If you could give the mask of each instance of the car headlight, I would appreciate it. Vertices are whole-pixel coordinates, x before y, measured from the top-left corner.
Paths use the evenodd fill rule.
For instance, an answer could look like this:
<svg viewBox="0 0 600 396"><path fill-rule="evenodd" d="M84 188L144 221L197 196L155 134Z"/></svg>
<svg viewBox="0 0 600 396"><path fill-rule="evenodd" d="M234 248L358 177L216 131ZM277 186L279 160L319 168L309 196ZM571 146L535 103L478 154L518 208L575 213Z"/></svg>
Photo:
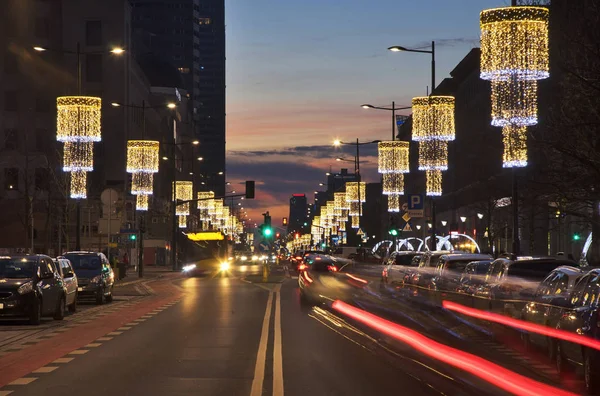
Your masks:
<svg viewBox="0 0 600 396"><path fill-rule="evenodd" d="M258 256L252 256L252 261L254 261L258 260Z"/></svg>
<svg viewBox="0 0 600 396"><path fill-rule="evenodd" d="M241 261L247 261L248 257L246 256L241 256Z"/></svg>
<svg viewBox="0 0 600 396"><path fill-rule="evenodd" d="M29 293L33 291L33 284L30 280L30 282L25 283L20 286L17 291L20 295L23 295Z"/></svg>
<svg viewBox="0 0 600 396"><path fill-rule="evenodd" d="M222 262L220 265L220 270L224 272L224 271L228 271L230 268L230 264L227 262Z"/></svg>
<svg viewBox="0 0 600 396"><path fill-rule="evenodd" d="M183 272L187 272L194 269L195 267L196 269L196 265L194 264L189 264L191 265L187 265L182 268L182 269Z"/></svg>
<svg viewBox="0 0 600 396"><path fill-rule="evenodd" d="M102 280L102 275L98 275L94 277L90 280L90 283L100 283Z"/></svg>

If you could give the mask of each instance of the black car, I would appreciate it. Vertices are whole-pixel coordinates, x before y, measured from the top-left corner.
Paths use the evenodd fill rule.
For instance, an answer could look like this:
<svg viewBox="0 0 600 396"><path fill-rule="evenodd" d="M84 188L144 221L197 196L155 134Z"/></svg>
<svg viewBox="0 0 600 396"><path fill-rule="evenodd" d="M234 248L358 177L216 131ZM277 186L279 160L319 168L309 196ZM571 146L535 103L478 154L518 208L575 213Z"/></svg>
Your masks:
<svg viewBox="0 0 600 396"><path fill-rule="evenodd" d="M57 321L64 318L66 303L66 292L62 278L58 273L52 258L44 255L13 255L13 256L0 256L0 318L27 318L31 324L39 324L42 316L53 316Z"/></svg>
<svg viewBox="0 0 600 396"><path fill-rule="evenodd" d="M566 309L570 308L570 296L576 282L582 274L582 269L570 266L563 266L556 269L549 274L547 278L540 283L531 302L524 307L522 313L522 319L537 324L555 328ZM554 354L556 347L554 339L534 332L529 333L523 333L522 336L526 349L530 347L531 343L536 344L545 348L551 360L555 358Z"/></svg>
<svg viewBox="0 0 600 396"><path fill-rule="evenodd" d="M94 298L97 304L101 304L105 301L110 303L113 299L114 273L103 253L77 251L65 253L63 256L70 261L78 279L78 299L90 298Z"/></svg>
<svg viewBox="0 0 600 396"><path fill-rule="evenodd" d="M600 320L598 316L599 306L598 299L600 295L600 269L594 269L580 278L573 288L568 309L565 309L557 324L558 329L600 340ZM594 349L588 348L578 344L561 340L556 340L554 353L557 371L562 374L570 368L581 369L588 393L593 394L600 394L600 352Z"/></svg>

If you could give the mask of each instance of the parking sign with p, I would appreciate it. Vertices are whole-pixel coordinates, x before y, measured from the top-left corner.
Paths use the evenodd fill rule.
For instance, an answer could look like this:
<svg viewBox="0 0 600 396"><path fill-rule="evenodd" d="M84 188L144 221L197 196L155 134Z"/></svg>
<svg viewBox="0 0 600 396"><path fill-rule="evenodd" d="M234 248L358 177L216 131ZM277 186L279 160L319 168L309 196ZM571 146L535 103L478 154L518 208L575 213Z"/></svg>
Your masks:
<svg viewBox="0 0 600 396"><path fill-rule="evenodd" d="M422 194L410 194L406 197L408 198L408 209L407 213L413 218L418 217L424 217L424 200Z"/></svg>

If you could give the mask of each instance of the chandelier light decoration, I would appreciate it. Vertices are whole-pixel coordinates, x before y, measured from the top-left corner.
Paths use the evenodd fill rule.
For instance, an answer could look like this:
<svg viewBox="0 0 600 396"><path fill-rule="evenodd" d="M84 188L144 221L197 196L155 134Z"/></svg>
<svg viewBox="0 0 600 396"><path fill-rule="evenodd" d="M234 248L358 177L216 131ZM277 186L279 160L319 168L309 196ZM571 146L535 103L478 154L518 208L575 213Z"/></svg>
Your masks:
<svg viewBox="0 0 600 396"><path fill-rule="evenodd" d="M481 37L481 55L480 78L491 81L492 126L502 127L504 147L503 168L527 167L527 140L526 127L538 124L537 81L549 77L549 46L548 41L549 9L544 7L505 7L481 11L480 17Z"/></svg>
<svg viewBox="0 0 600 396"><path fill-rule="evenodd" d="M136 210L141 211L148 211L149 201L149 195L143 194L138 194L140 195L136 195Z"/></svg>
<svg viewBox="0 0 600 396"><path fill-rule="evenodd" d="M358 229L360 226L360 217L356 216L352 217L351 218L351 228L356 229Z"/></svg>
<svg viewBox="0 0 600 396"><path fill-rule="evenodd" d="M404 195L404 175L400 173L388 173L382 175L382 183L383 187L382 194L387 195Z"/></svg>
<svg viewBox="0 0 600 396"><path fill-rule="evenodd" d="M57 141L65 143L63 159L63 171L71 173L71 186L70 197L76 199L87 199L87 173L93 170L93 142L101 141L101 98L81 96L57 97Z"/></svg>
<svg viewBox="0 0 600 396"><path fill-rule="evenodd" d="M208 223L210 219L210 211L211 203L214 207L214 191L208 191L206 192L198 192L197 195L198 202L197 207L199 210L199 218L203 223L203 228L208 229Z"/></svg>
<svg viewBox="0 0 600 396"><path fill-rule="evenodd" d="M378 171L382 174L383 194L397 196L388 200L388 212L397 212L396 207L399 207L399 199L398 195L404 194L404 173L409 173L409 142L403 141L386 141L378 143Z"/></svg>
<svg viewBox="0 0 600 396"><path fill-rule="evenodd" d="M431 140L452 141L455 139L455 124L454 115L455 99L451 96L428 96L424 97L416 97L412 99L413 117L412 141L427 141Z"/></svg>
<svg viewBox="0 0 600 396"><path fill-rule="evenodd" d="M387 196L388 202L388 212L393 213L394 213L400 212L400 195L394 194Z"/></svg>
<svg viewBox="0 0 600 396"><path fill-rule="evenodd" d="M442 170L426 170L426 196L442 196Z"/></svg>
<svg viewBox="0 0 600 396"><path fill-rule="evenodd" d="M193 183L190 181L178 181L173 183L173 187L175 192L175 200L188 201L193 199ZM187 228L187 217L190 213L190 206L189 202L182 204L176 206L176 213L179 217L179 228Z"/></svg>
<svg viewBox="0 0 600 396"><path fill-rule="evenodd" d="M480 17L481 39L481 54L480 77L485 80L507 80L514 76L519 80L537 80L549 78L549 48L548 41L549 9L542 7L504 7L481 11Z"/></svg>
<svg viewBox="0 0 600 396"><path fill-rule="evenodd" d="M159 164L159 141L135 140L129 140L127 143L127 161L126 172L132 173L131 194L136 195L136 210L147 211L149 202L148 195L153 195L153 175L158 172ZM145 199L139 196L146 196Z"/></svg>
<svg viewBox="0 0 600 396"><path fill-rule="evenodd" d="M366 202L366 182L346 182L346 201L351 203L354 202Z"/></svg>

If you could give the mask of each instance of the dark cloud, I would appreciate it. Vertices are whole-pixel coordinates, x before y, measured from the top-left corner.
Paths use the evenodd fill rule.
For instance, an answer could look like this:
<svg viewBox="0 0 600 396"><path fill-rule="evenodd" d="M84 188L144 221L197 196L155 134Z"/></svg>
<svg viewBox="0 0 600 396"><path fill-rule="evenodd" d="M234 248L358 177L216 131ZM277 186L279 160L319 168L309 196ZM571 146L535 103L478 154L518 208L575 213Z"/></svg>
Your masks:
<svg viewBox="0 0 600 396"><path fill-rule="evenodd" d="M229 155L244 157L263 157L272 155L279 156L298 156L318 158L323 158L330 157L333 159L340 156L348 157L349 159L353 158L356 152L356 147L353 145L344 145L335 149L332 145L317 145L313 146L298 146L289 148L269 150L237 151L229 151ZM360 147L360 156L368 157L377 155L377 147L376 143L371 145L364 145Z"/></svg>

